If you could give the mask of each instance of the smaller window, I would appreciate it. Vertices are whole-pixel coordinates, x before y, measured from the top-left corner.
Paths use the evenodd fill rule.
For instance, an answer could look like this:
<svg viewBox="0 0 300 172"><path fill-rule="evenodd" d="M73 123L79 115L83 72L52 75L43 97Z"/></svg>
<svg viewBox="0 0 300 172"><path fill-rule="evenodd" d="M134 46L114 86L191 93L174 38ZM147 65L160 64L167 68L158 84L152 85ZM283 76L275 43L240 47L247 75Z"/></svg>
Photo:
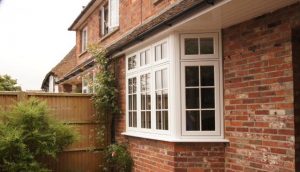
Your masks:
<svg viewBox="0 0 300 172"><path fill-rule="evenodd" d="M129 120L129 127L137 127L137 88L136 83L137 85L136 78L137 77L133 77L133 78L128 79L128 107L129 117L128 122Z"/></svg>
<svg viewBox="0 0 300 172"><path fill-rule="evenodd" d="M142 51L140 54L140 66L144 66L145 65L150 64L150 50L149 49L145 51Z"/></svg>
<svg viewBox="0 0 300 172"><path fill-rule="evenodd" d="M218 55L218 34L216 33L209 33L207 34L185 34L181 35L181 58L184 59L189 59L208 58L219 58Z"/></svg>
<svg viewBox="0 0 300 172"><path fill-rule="evenodd" d="M136 60L136 56L135 55L128 58L128 70L135 69L137 64Z"/></svg>
<svg viewBox="0 0 300 172"><path fill-rule="evenodd" d="M106 5L102 6L101 11L101 31L102 35L104 35L108 34L109 29L108 22L108 4L104 4Z"/></svg>
<svg viewBox="0 0 300 172"><path fill-rule="evenodd" d="M165 42L161 44L155 46L155 61L157 61L167 58L167 43Z"/></svg>
<svg viewBox="0 0 300 172"><path fill-rule="evenodd" d="M168 78L167 69L163 69L155 72L155 93L156 99L155 97L156 105L156 129L161 130L168 130Z"/></svg>
<svg viewBox="0 0 300 172"><path fill-rule="evenodd" d="M140 92L141 96L141 128L151 128L151 102L150 77L150 73L139 76L141 77L140 78L140 82L141 88Z"/></svg>
<svg viewBox="0 0 300 172"><path fill-rule="evenodd" d="M82 30L81 41L82 45L81 46L81 52L85 52L87 48L88 40L88 36L87 27L86 27Z"/></svg>

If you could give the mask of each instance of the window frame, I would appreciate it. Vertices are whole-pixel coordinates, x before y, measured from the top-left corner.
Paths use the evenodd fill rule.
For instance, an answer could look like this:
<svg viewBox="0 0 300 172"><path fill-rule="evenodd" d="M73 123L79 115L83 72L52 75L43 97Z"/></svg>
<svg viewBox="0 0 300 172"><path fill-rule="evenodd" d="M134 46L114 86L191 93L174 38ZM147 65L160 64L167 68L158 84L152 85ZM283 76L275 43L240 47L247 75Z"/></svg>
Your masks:
<svg viewBox="0 0 300 172"><path fill-rule="evenodd" d="M154 47L159 44L163 42L167 42L167 52L168 50L168 39L164 39L160 41L150 45L135 52L130 54L126 55L125 61L126 71L126 89L125 93L126 97L126 131L141 133L146 133L158 135L170 135L170 99L170 65L168 61L169 60L168 51L165 59L155 62L154 59ZM155 72L163 69L167 69L167 76L168 88L167 86L168 94L168 130L160 130L156 129L156 108L155 85ZM141 87L140 78L142 75L150 73L150 85L151 107L151 128L142 128L141 125ZM128 98L129 100L128 93L128 80L133 77L137 77L137 127L129 127L129 116L128 105L129 105ZM150 60L148 64L141 66L140 63L140 57L141 53L146 51L149 50ZM136 64L137 62L136 68L128 70L128 59L133 56L136 56Z"/></svg>
<svg viewBox="0 0 300 172"><path fill-rule="evenodd" d="M191 34L187 33L189 34L181 34L180 39L181 55L181 59L191 60L200 59L217 59L219 56L219 48L218 34L214 33L195 33ZM197 38L198 40L199 45L198 50L198 54L196 55L186 55L185 52L185 48L184 50L185 45L185 41L183 41L187 38ZM201 47L200 40L202 38L213 38L214 53L212 54L200 54L200 45Z"/></svg>
<svg viewBox="0 0 300 172"><path fill-rule="evenodd" d="M100 7L100 11L101 25L101 35L104 36L108 35L109 34L118 28L120 24L120 0L108 0L107 2ZM113 11L112 10L112 1L115 2L117 2L117 4L115 4L116 8L115 8L117 16L116 18L117 22L115 23L112 22L112 15ZM107 18L106 25L105 24L105 10L107 7ZM107 26L107 30L106 32L106 28L105 26Z"/></svg>
<svg viewBox="0 0 300 172"><path fill-rule="evenodd" d="M81 34L81 51L82 53L86 51L87 51L88 41L88 27L86 26L82 29Z"/></svg>
<svg viewBox="0 0 300 172"><path fill-rule="evenodd" d="M182 129L182 135L187 136L219 136L221 133L220 123L221 119L220 106L221 102L220 101L221 96L220 83L221 82L220 77L219 62L217 61L211 61L206 60L202 61L197 61L181 62L181 93L182 97L181 106L181 115L182 123L181 121ZM185 67L187 66L198 66L196 67L205 66L214 66L214 86L215 90L214 94L215 98L215 108L214 106L215 114L215 131L187 131L186 128L186 107L185 98L186 94L185 77ZM201 108L202 107L199 107L199 112ZM201 120L199 121L201 125ZM200 114L200 119L201 119L201 115Z"/></svg>

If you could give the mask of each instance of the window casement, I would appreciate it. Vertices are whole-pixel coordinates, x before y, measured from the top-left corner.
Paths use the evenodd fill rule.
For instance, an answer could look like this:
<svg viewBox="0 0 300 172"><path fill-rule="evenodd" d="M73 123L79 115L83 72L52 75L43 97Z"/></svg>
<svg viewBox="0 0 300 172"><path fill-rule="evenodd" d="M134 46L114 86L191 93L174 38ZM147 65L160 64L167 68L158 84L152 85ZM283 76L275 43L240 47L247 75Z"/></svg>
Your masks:
<svg viewBox="0 0 300 172"><path fill-rule="evenodd" d="M87 27L84 27L81 33L81 52L85 52L87 50L88 42L88 32Z"/></svg>
<svg viewBox="0 0 300 172"><path fill-rule="evenodd" d="M152 133L158 133L163 134L169 131L169 127L168 90L169 74L168 72L169 66L168 62L162 60L158 62L154 62L156 57L155 52L158 46L160 47L160 53L159 57L162 59L167 59L167 41L163 40L162 42L159 42L146 48L127 56L126 61L127 70L126 74L127 78L126 83L127 91L127 126L129 130L136 131L140 131ZM161 52L164 52L163 56Z"/></svg>
<svg viewBox="0 0 300 172"><path fill-rule="evenodd" d="M223 125L223 118L222 67L219 33L182 34L174 33L164 39L134 52L126 55L126 117L127 129L125 134L133 136L161 140L180 142L198 141L213 142L224 142Z"/></svg>
<svg viewBox="0 0 300 172"><path fill-rule="evenodd" d="M181 62L181 79L181 89L182 97L184 101L182 101L182 131L183 135L220 135L220 112L219 108L220 106L219 102L220 98L219 75L219 66L218 61L205 61L201 62Z"/></svg>
<svg viewBox="0 0 300 172"><path fill-rule="evenodd" d="M100 13L101 25L101 33L103 37L114 30L119 26L119 0L108 0L108 3L107 3L101 7Z"/></svg>

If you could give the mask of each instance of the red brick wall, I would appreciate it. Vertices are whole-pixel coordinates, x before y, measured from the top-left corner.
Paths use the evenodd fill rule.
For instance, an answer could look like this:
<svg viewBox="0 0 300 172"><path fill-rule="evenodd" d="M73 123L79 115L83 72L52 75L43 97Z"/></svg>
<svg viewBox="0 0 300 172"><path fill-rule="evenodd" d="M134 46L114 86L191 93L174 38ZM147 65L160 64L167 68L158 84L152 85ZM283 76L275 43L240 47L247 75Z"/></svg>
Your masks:
<svg viewBox="0 0 300 172"><path fill-rule="evenodd" d="M125 34L129 31L135 27L139 25L150 17L156 14L162 10L169 5L179 0L160 0L160 2L155 5L153 4L153 0L121 0L120 3L120 26L118 31L109 36L105 39L101 40L100 30L100 26L99 21L100 23L99 12L100 8L105 2L101 3L92 13L76 32L76 52L78 59L78 65L87 60L91 56L87 53L81 53L81 31L86 25L88 28L88 43L91 44L100 43L101 46L105 46L107 44L111 44L115 40Z"/></svg>
<svg viewBox="0 0 300 172"><path fill-rule="evenodd" d="M220 172L224 171L224 143L174 143L138 138L130 137L128 138L130 150L135 163L134 170L136 172L167 172L171 171L180 172L202 172L206 171L213 172Z"/></svg>
<svg viewBox="0 0 300 172"><path fill-rule="evenodd" d="M231 141L225 152L226 170L229 172L234 171L295 171L295 157L294 116L292 54L291 47L291 29L300 23L300 3L263 16L242 23L223 30L224 70L225 122L225 137Z"/></svg>

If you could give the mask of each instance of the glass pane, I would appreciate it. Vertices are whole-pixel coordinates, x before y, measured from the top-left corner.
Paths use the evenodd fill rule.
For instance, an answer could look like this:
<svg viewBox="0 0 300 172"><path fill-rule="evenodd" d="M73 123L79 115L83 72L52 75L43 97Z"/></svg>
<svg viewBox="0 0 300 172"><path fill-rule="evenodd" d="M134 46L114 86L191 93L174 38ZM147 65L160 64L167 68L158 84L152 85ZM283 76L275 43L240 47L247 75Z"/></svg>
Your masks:
<svg viewBox="0 0 300 172"><path fill-rule="evenodd" d="M201 86L214 86L214 66L202 66L200 67L201 73Z"/></svg>
<svg viewBox="0 0 300 172"><path fill-rule="evenodd" d="M132 79L129 79L128 82L128 91L130 95L132 92Z"/></svg>
<svg viewBox="0 0 300 172"><path fill-rule="evenodd" d="M137 112L133 112L133 118L132 116L133 120L133 127L137 127Z"/></svg>
<svg viewBox="0 0 300 172"><path fill-rule="evenodd" d="M168 111L163 111L162 114L162 121L163 119L162 123L163 125L162 129L164 130L168 130Z"/></svg>
<svg viewBox="0 0 300 172"><path fill-rule="evenodd" d="M129 101L128 99L129 103L128 101L129 105L129 110L132 110L133 109L132 102L132 95L129 95Z"/></svg>
<svg viewBox="0 0 300 172"><path fill-rule="evenodd" d="M168 80L167 69L163 69L165 70L162 70L162 88L167 88L168 86Z"/></svg>
<svg viewBox="0 0 300 172"><path fill-rule="evenodd" d="M145 128L145 112L141 112L141 128Z"/></svg>
<svg viewBox="0 0 300 172"><path fill-rule="evenodd" d="M133 95L133 110L137 110L137 99L136 101L137 97L136 95L137 94Z"/></svg>
<svg viewBox="0 0 300 172"><path fill-rule="evenodd" d="M167 58L167 43L163 43L162 46L162 59Z"/></svg>
<svg viewBox="0 0 300 172"><path fill-rule="evenodd" d="M132 78L132 92L135 93L136 93L136 78Z"/></svg>
<svg viewBox="0 0 300 172"><path fill-rule="evenodd" d="M161 60L162 56L161 58L162 54L161 49L161 45L157 45L156 47L155 45L155 61Z"/></svg>
<svg viewBox="0 0 300 172"><path fill-rule="evenodd" d="M146 53L145 64L150 64L150 50L147 50Z"/></svg>
<svg viewBox="0 0 300 172"><path fill-rule="evenodd" d="M150 81L150 74L147 74L146 77L146 90L147 92L150 91L150 84L151 86Z"/></svg>
<svg viewBox="0 0 300 172"><path fill-rule="evenodd" d="M214 108L215 106L215 101L214 88L201 88L201 108Z"/></svg>
<svg viewBox="0 0 300 172"><path fill-rule="evenodd" d="M145 52L141 52L140 55L140 66L142 66L146 64L146 61Z"/></svg>
<svg viewBox="0 0 300 172"><path fill-rule="evenodd" d="M142 93L141 98L141 110L145 110L146 108L146 103L145 98L146 98L145 94Z"/></svg>
<svg viewBox="0 0 300 172"><path fill-rule="evenodd" d="M146 128L151 128L151 113L152 112L148 111L146 113Z"/></svg>
<svg viewBox="0 0 300 172"><path fill-rule="evenodd" d="M151 109L151 95L148 95L147 93L146 98L146 109L149 110Z"/></svg>
<svg viewBox="0 0 300 172"><path fill-rule="evenodd" d="M213 38L200 38L200 54L213 54L214 52Z"/></svg>
<svg viewBox="0 0 300 172"><path fill-rule="evenodd" d="M186 130L189 131L199 131L200 129L200 116L199 111L186 111Z"/></svg>
<svg viewBox="0 0 300 172"><path fill-rule="evenodd" d="M161 129L161 123L162 125L161 121L162 123L161 118L161 113L162 112L158 111L156 113L156 129Z"/></svg>
<svg viewBox="0 0 300 172"><path fill-rule="evenodd" d="M145 92L146 90L146 75L141 75L140 80L141 88L141 92Z"/></svg>
<svg viewBox="0 0 300 172"><path fill-rule="evenodd" d="M156 71L155 73L155 77L156 89L161 89L162 87L162 81L161 83L162 80L161 75L161 71Z"/></svg>
<svg viewBox="0 0 300 172"><path fill-rule="evenodd" d="M198 38L186 38L185 41L185 54L188 55L195 55L199 54L199 45Z"/></svg>
<svg viewBox="0 0 300 172"><path fill-rule="evenodd" d="M185 67L185 85L188 86L199 86L199 68L198 66L194 66L192 67Z"/></svg>
<svg viewBox="0 0 300 172"><path fill-rule="evenodd" d="M156 94L156 109L161 109L162 107L161 103L163 103L161 101L162 97L161 93L162 95L162 91L157 91Z"/></svg>
<svg viewBox="0 0 300 172"><path fill-rule="evenodd" d="M161 93L163 93L162 96L162 109L168 109L168 92L169 91L165 90Z"/></svg>
<svg viewBox="0 0 300 172"><path fill-rule="evenodd" d="M131 56L133 57L128 58L128 69L130 70L135 68L136 66L136 56Z"/></svg>
<svg viewBox="0 0 300 172"><path fill-rule="evenodd" d="M129 112L129 126L132 127L132 112Z"/></svg>
<svg viewBox="0 0 300 172"><path fill-rule="evenodd" d="M201 121L202 131L214 131L215 129L215 111L213 110L202 110L201 113Z"/></svg>
<svg viewBox="0 0 300 172"><path fill-rule="evenodd" d="M187 88L186 91L186 109L199 109L199 88Z"/></svg>

